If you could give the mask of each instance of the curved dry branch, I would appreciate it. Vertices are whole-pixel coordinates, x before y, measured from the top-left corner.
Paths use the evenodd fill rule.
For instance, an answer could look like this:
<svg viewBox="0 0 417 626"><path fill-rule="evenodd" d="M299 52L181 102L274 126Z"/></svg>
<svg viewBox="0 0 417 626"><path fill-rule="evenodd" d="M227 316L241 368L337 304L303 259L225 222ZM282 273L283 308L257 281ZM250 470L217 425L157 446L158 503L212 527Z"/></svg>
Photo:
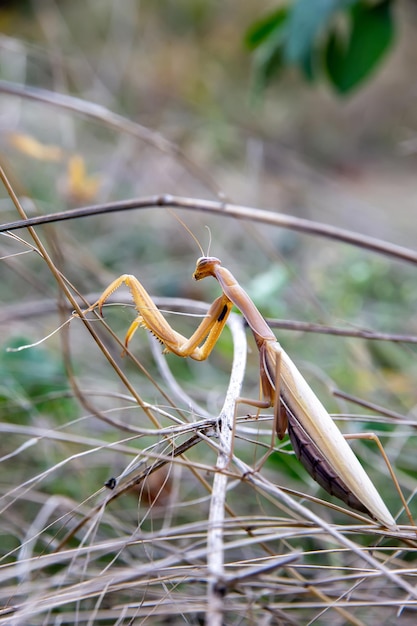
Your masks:
<svg viewBox="0 0 417 626"><path fill-rule="evenodd" d="M159 207L164 208L178 208L212 214L221 217L226 217L266 224L311 235L318 236L345 243L413 264L417 264L417 251L373 237L327 224L296 217L286 214L274 212L274 210L266 210L224 202L205 200L164 194L147 197L85 207L7 223L0 226L0 232L11 231L27 227L110 213Z"/></svg>
<svg viewBox="0 0 417 626"><path fill-rule="evenodd" d="M199 180L213 193L219 197L223 196L213 179L206 171L199 167L180 150L177 145L169 141L160 133L118 114L99 104L66 94L59 93L41 88L13 83L0 79L0 92L27 100L32 100L60 110L66 110L104 124L119 133L126 133L163 152L170 154L183 164L184 168Z"/></svg>

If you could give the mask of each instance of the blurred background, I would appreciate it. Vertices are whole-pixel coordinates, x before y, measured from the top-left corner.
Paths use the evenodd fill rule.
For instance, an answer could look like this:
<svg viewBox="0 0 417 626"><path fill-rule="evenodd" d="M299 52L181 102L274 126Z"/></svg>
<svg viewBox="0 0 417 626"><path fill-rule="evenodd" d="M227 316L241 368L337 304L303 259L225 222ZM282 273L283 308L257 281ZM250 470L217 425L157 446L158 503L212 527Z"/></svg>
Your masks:
<svg viewBox="0 0 417 626"><path fill-rule="evenodd" d="M2 79L16 85L46 89L56 100L48 103L9 93L4 85L1 100L2 153L15 185L36 204L27 211L48 213L80 206L154 194L168 193L205 199L222 199L340 226L406 246L415 247L415 118L413 73L417 54L414 37L417 15L414 2L369 3L389 10L391 34L382 43L374 65L348 92L322 68L307 78L296 63L280 63L266 74L263 47L253 48L268 16L295 6L291 3L247 2L237 10L235 3L125 1L122 9L112 1L78 3L45 1L3 3L1 10L0 70ZM206 250L211 231L211 252L233 271L266 316L317 322L355 325L387 331L415 333L415 268L331 241L282 230L178 212ZM88 219L50 228L59 241L65 272L83 293L99 290L117 275L126 272L137 274L154 296L188 295L205 300L217 292L214 285L196 285L190 280L198 250L186 231L165 211L153 210ZM15 272L33 272L19 256L3 263L5 306L20 298L34 300L52 284L49 272L38 259L35 273L17 282ZM330 20L310 26L318 34L311 49L316 50L334 25L343 31L346 14L335 11ZM390 353L376 357L396 369L392 346L372 344L372 350ZM2 222L17 218L7 198L2 201ZM298 2L307 22L312 20L304 2ZM82 99L69 104L59 97L66 94ZM407 405L414 404L414 382L408 396ZM372 32L367 14L368 41ZM322 354L325 338L318 339ZM339 349L334 365L340 364Z"/></svg>
<svg viewBox="0 0 417 626"><path fill-rule="evenodd" d="M329 13L308 10L306 2L172 0L30 1L0 2L0 142L2 163L28 215L47 214L83 206L166 193L199 199L224 200L342 227L416 250L416 212L417 118L415 81L417 9L416 2L348 2ZM30 235L16 231L29 244L4 236L1 240L1 298L0 415L8 436L0 442L2 492L7 501L11 490L51 467L27 500L14 503L4 518L8 531L27 509L39 515L50 493L66 495L74 506L95 492L109 475L123 471L129 458L112 449L79 458L72 458L73 451L92 446L89 436L114 444L121 434L93 414L108 411L127 424L151 427L136 405L121 395L127 391L78 320L34 349L8 353L5 348L39 341L68 319L71 309L56 310L60 292L48 267L33 250ZM178 210L178 215L206 249L232 271L266 317L416 336L417 284L415 266L331 240L257 224ZM344 431L376 430L389 435L385 446L406 490L412 490L417 475L413 448L417 371L415 345L287 331L277 331L279 339L332 412L345 415ZM214 281L195 284L191 275L200 252L187 230L167 210L155 208L52 224L37 230L62 274L91 302L120 273L134 273L153 296L190 298L210 302L220 292ZM220 410L231 362L232 342L226 331L207 363L188 363L174 357L167 358L176 377L192 397L214 416ZM292 456L276 454L266 469L280 483L324 496ZM163 396L128 360L119 359L120 348L107 337L113 355L145 401L165 407ZM375 412L333 397L335 387L404 418L401 424L375 423ZM145 332L138 331L131 347L160 384L161 376L153 360ZM133 316L126 308L109 307L105 318L121 339ZM359 42L365 29L371 52L360 46L342 61L330 53L347 45L351 25ZM258 355L251 343L245 395L255 397L258 392ZM190 473L175 483L179 503L199 496L199 488ZM43 440L25 450L33 433L28 426L65 432L69 441ZM0 193L1 223L19 219L4 187ZM387 483L386 473L371 452L366 465L379 489ZM168 322L189 337L196 320L171 315ZM295 41L306 41L302 54L289 54L293 25L305 24ZM5 556L23 540L15 530L5 533ZM124 524L140 518L136 502L123 508ZM400 508L395 490L390 487L385 496L393 512ZM364 70L346 84L345 78L353 66ZM74 436L85 437L85 446L75 442ZM153 511L153 523L165 514ZM64 471L59 463L70 457ZM298 4L299 16L290 12Z"/></svg>

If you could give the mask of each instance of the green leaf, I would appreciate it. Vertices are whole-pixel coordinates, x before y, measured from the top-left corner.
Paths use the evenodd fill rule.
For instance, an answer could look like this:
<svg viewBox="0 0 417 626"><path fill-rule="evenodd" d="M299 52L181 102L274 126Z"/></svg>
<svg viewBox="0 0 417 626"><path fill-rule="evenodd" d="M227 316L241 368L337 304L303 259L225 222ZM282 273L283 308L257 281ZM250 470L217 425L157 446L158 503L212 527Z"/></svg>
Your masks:
<svg viewBox="0 0 417 626"><path fill-rule="evenodd" d="M252 89L255 95L261 93L270 82L272 77L277 75L282 68L283 63L282 54L282 45L280 45L276 42L270 45L264 44L257 49L254 56L254 75Z"/></svg>
<svg viewBox="0 0 417 626"><path fill-rule="evenodd" d="M303 73L306 80L310 82L313 82L316 76L316 69L317 65L316 60L317 54L315 48L311 48L308 54L307 53L300 63L300 68Z"/></svg>
<svg viewBox="0 0 417 626"><path fill-rule="evenodd" d="M245 36L245 43L248 48L252 50L260 46L261 44L275 35L279 35L284 24L288 14L288 10L286 7L282 7L268 14L250 26Z"/></svg>
<svg viewBox="0 0 417 626"><path fill-rule="evenodd" d="M285 54L285 60L289 63L298 64L301 68L311 59L312 51L316 44L318 37L329 24L335 13L350 6L356 0L297 0L294 5L289 15L286 33Z"/></svg>
<svg viewBox="0 0 417 626"><path fill-rule="evenodd" d="M329 37L325 51L325 63L329 78L332 83L339 93L343 94L350 91L371 74L388 50L394 39L395 30L392 15L392 0L385 0L376 5L370 5L363 1L357 3L352 9L350 15L350 33L335 31Z"/></svg>
<svg viewBox="0 0 417 626"><path fill-rule="evenodd" d="M246 44L250 49L255 50L253 60L253 77L252 92L256 96L263 91L273 76L280 72L282 65L282 53L286 20L288 13L288 8L281 8L264 17L253 25L248 31L246 35Z"/></svg>
<svg viewBox="0 0 417 626"><path fill-rule="evenodd" d="M254 60L254 81L253 90L256 94L263 90L273 77L277 75L284 65L297 64L307 80L312 81L315 77L317 50L317 37L328 24L334 13L352 4L356 0L297 0L293 6L283 7L268 14L251 26L246 34L245 41L248 48L255 51Z"/></svg>

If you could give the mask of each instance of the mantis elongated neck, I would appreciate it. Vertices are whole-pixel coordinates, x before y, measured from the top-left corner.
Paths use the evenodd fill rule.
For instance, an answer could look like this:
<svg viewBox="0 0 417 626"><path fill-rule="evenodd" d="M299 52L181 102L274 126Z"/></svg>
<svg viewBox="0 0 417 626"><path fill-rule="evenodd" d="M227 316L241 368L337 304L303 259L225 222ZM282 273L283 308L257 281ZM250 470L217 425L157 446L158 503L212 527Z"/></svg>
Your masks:
<svg viewBox="0 0 417 626"><path fill-rule="evenodd" d="M197 260L195 271L193 275L195 280L200 280L206 277L212 276L217 279L225 295L241 312L245 318L253 333L258 347L260 347L267 341L271 341L276 342L276 338L272 331L246 292L239 284L231 272L222 266L220 260L215 257L202 257Z"/></svg>
<svg viewBox="0 0 417 626"><path fill-rule="evenodd" d="M276 337L257 308L244 289L238 283L230 271L223 267L219 266L215 266L214 270L214 274L226 295L241 312L245 318L253 333L258 346L266 340L276 341Z"/></svg>

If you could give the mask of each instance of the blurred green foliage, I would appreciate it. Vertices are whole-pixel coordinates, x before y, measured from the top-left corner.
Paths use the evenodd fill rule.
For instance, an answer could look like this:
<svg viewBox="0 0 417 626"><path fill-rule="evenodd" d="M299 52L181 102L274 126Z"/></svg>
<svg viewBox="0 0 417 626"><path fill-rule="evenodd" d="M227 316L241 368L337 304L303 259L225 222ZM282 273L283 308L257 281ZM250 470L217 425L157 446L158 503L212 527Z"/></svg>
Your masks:
<svg viewBox="0 0 417 626"><path fill-rule="evenodd" d="M324 73L334 89L341 95L345 95L357 87L373 73L393 42L395 29L393 14L393 0L371 2L364 0L297 0L269 13L250 27L246 35L246 45L254 54L255 92L261 92L285 67L296 66L308 81L316 82Z"/></svg>
<svg viewBox="0 0 417 626"><path fill-rule="evenodd" d="M38 347L17 351L10 351L6 348L15 349L30 342L27 337L16 337L0 350L0 414L3 421L27 423L34 417L40 413L52 416L57 420L67 418L74 410L74 402L68 396L69 389L67 377L61 360L53 353L47 349Z"/></svg>

